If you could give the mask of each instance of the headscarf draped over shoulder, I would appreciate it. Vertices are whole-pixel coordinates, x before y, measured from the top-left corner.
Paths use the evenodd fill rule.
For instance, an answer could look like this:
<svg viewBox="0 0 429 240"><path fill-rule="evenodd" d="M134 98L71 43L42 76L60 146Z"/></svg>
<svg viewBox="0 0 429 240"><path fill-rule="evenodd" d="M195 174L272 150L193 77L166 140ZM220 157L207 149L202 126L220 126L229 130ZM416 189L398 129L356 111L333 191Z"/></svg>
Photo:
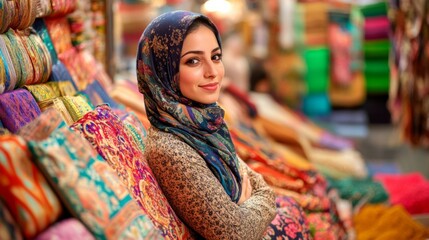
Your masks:
<svg viewBox="0 0 429 240"><path fill-rule="evenodd" d="M210 169L220 182L233 201L238 203L241 193L241 179L238 168L238 159L227 127L223 118L224 112L217 103L209 104L203 104L184 97L180 91L178 77L181 49L188 30L192 23L198 19L209 25L213 30L220 47L221 43L220 36L214 24L206 17L200 14L187 11L175 11L162 14L153 20L147 27L140 38L137 56L137 73L139 89L144 95L144 100L147 113L151 125L163 131L174 134L196 150L202 157Z"/></svg>

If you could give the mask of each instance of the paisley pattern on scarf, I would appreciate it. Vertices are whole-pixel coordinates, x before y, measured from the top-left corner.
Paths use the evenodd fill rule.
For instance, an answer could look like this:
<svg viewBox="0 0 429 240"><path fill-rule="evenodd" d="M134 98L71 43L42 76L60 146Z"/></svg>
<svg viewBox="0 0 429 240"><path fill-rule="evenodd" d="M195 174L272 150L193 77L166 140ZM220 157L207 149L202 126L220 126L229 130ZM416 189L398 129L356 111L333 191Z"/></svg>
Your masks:
<svg viewBox="0 0 429 240"><path fill-rule="evenodd" d="M5 128L7 128L10 132L14 133L18 131L21 127L35 119L41 112L39 107L36 102L31 93L24 89L19 89L14 91L5 93L0 95L0 118Z"/></svg>
<svg viewBox="0 0 429 240"><path fill-rule="evenodd" d="M223 119L224 112L217 103L207 105L192 101L182 95L179 88L178 77L181 50L188 28L197 18L205 21L216 29L209 19L202 15L184 11L174 11L162 15L153 20L146 28L139 42L137 57L137 73L139 89L144 95L145 104L149 120L154 127L166 132L173 133L196 150L202 156L213 173L217 178L233 201L237 202L241 194L241 178L237 167L238 159L228 129ZM219 33L215 30L215 35L221 48L221 42Z"/></svg>
<svg viewBox="0 0 429 240"><path fill-rule="evenodd" d="M31 160L31 155L23 138L11 134L0 136L0 190L1 194L0 198L4 200L14 219L20 227L25 238L32 238L45 229L51 224L58 219L62 211L61 205L59 200L48 184L46 180Z"/></svg>
<svg viewBox="0 0 429 240"><path fill-rule="evenodd" d="M63 196L63 203L68 206L72 214L82 221L97 239L147 239L149 234L153 234L153 225L147 216L133 199L118 178L114 171L92 147L88 141L77 133L73 132L67 127L62 127L49 134L49 137L42 141L30 141L29 146L37 161L59 195ZM163 239L159 233L154 239Z"/></svg>
<svg viewBox="0 0 429 240"><path fill-rule="evenodd" d="M190 237L190 232L177 216L167 201L149 167L139 146L144 144L136 142L135 135L142 131L141 126L138 132L138 126L134 127L135 132L131 132L127 125L131 125L131 122L123 123L121 119L106 105L100 105L95 110L88 113L81 119L72 125L71 129L78 131L85 137L117 173L125 186L127 186L131 194L137 201L141 207L166 239L185 239Z"/></svg>

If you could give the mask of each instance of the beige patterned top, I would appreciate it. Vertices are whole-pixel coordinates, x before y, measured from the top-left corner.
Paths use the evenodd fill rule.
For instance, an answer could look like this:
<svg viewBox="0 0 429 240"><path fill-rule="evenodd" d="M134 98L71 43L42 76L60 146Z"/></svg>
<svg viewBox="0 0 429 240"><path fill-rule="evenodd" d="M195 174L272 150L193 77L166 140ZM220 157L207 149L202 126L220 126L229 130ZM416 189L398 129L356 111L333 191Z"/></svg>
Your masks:
<svg viewBox="0 0 429 240"><path fill-rule="evenodd" d="M261 239L266 228L275 216L275 196L273 192L260 175L256 173L240 160L241 173L247 173L253 189L251 197L240 205L232 202L220 183L207 166L203 158L192 148L176 136L151 127L147 139L145 154L148 162L167 199L178 216L194 231L206 239Z"/></svg>

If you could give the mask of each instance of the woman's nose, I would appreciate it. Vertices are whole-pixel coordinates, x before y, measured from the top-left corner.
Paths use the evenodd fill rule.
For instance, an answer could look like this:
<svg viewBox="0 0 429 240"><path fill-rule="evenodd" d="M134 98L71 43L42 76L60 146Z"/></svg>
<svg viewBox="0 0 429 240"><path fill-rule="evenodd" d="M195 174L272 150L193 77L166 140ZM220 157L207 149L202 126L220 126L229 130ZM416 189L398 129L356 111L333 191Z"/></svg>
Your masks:
<svg viewBox="0 0 429 240"><path fill-rule="evenodd" d="M207 78L212 78L216 77L217 73L216 64L210 61L211 62L207 62L204 67L204 77Z"/></svg>

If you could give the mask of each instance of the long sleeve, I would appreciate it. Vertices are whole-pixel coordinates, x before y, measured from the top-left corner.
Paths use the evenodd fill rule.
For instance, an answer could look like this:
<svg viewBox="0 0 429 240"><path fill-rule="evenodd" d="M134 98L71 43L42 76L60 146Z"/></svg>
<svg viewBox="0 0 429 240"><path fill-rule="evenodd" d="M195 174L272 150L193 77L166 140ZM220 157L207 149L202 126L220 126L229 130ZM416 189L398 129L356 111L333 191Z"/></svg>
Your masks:
<svg viewBox="0 0 429 240"><path fill-rule="evenodd" d="M241 205L234 203L226 193L216 177L212 173L201 156L188 145L173 135L150 128L146 151L146 158L155 176L170 204L181 219L197 233L207 239L261 239L267 227L275 215L275 199L272 190L266 185L261 176L246 166L244 162L240 162L242 169L248 174L253 188L251 197Z"/></svg>

